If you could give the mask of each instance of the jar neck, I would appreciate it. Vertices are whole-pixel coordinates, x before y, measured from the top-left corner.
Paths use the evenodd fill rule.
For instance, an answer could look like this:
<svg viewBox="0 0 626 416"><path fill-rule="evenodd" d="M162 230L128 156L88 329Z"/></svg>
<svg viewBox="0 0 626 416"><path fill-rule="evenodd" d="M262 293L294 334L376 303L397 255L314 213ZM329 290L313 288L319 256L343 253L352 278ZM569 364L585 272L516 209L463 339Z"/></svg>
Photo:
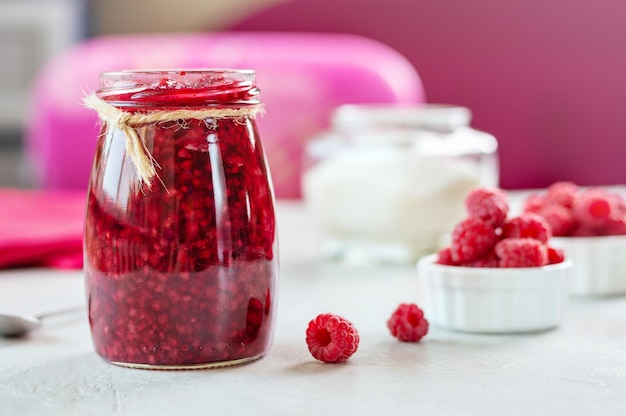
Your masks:
<svg viewBox="0 0 626 416"><path fill-rule="evenodd" d="M255 72L251 70L234 70L219 69L211 70L131 71L105 72L100 75L100 87L96 94L99 98L116 107L134 109L161 109L223 107L238 107L260 104L260 93L255 83Z"/></svg>
<svg viewBox="0 0 626 416"><path fill-rule="evenodd" d="M454 132L460 129L468 128L472 113L466 108L457 106L434 104L404 105L400 104L367 104L355 105L342 105L333 113L332 125L333 129L347 134L380 131L400 133L414 131L421 131L445 134Z"/></svg>

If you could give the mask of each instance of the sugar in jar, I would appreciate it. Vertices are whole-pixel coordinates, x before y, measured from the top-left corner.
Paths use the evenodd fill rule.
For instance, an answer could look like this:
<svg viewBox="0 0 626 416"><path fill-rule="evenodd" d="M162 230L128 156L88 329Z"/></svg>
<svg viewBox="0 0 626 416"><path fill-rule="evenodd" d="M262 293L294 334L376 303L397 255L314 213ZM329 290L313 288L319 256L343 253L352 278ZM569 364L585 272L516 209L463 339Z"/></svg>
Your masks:
<svg viewBox="0 0 626 416"><path fill-rule="evenodd" d="M303 195L310 212L323 231L323 253L327 258L362 264L411 264L423 255L436 251L445 237L466 214L463 201L469 189L481 185L493 187L498 185L499 172L496 139L492 135L470 128L471 112L465 107L431 104L416 106L381 104L340 106L333 114L330 130L313 138L307 143L305 166L302 181Z"/></svg>
<svg viewBox="0 0 626 416"><path fill-rule="evenodd" d="M260 103L254 72L246 70L195 70L191 71L128 71L101 73L99 90L86 98L86 105L99 113L102 124L89 185L85 230L85 266L90 328L96 352L111 363L132 367L162 369L215 367L246 362L263 356L271 345L276 307L276 284L278 269L276 228L272 185L255 122Z"/></svg>

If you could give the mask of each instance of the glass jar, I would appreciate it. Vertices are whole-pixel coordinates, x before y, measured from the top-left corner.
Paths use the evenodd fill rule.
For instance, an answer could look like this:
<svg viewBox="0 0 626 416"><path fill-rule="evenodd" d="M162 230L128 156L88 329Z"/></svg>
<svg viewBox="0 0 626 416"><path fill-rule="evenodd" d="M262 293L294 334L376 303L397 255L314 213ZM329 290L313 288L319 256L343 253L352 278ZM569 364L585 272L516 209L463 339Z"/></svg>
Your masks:
<svg viewBox="0 0 626 416"><path fill-rule="evenodd" d="M98 111L102 124L89 185L85 232L85 271L91 334L97 353L109 362L128 367L166 369L215 367L245 362L264 356L273 337L278 263L273 190L254 118L260 104L254 71L224 70L197 71L126 71L101 74L99 90L86 99L86 105Z"/></svg>
<svg viewBox="0 0 626 416"><path fill-rule="evenodd" d="M472 129L469 125L472 113L464 107L438 105L402 106L389 104L373 105L342 105L333 114L330 130L312 138L307 145L305 165L302 181L303 194L310 211L324 232L323 253L327 258L360 264L413 264L421 256L436 251L444 242L456 223L466 216L464 198L469 190L479 185L494 187L498 185L499 172L496 140L492 135Z"/></svg>

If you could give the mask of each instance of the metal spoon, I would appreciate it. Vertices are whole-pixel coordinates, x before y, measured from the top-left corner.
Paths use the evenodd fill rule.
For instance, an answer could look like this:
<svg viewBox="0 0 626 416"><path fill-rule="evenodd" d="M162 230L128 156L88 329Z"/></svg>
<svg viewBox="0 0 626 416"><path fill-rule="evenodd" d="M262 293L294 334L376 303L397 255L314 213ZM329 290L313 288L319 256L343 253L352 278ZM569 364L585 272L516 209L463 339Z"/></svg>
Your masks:
<svg viewBox="0 0 626 416"><path fill-rule="evenodd" d="M10 338L15 338L24 336L29 333L40 328L42 326L43 320L54 316L67 314L85 310L85 306L81 306L40 314L36 316L5 314L0 314L0 336Z"/></svg>

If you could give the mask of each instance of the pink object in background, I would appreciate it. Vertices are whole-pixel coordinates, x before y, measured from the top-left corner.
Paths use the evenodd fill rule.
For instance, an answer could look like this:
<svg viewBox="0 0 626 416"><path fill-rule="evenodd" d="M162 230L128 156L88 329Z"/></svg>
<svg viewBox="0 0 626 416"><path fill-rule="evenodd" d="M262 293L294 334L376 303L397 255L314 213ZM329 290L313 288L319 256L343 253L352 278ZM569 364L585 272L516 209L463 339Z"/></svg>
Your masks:
<svg viewBox="0 0 626 416"><path fill-rule="evenodd" d="M332 32L352 33L381 41L403 54L418 70L430 102L467 106L473 113L473 127L491 133L498 139L501 168L500 185L506 189L541 188L560 180L569 180L581 185L625 184L626 124L626 0L575 1L567 0L470 0L290 0L272 6L253 14L231 26L231 30Z"/></svg>
<svg viewBox="0 0 626 416"><path fill-rule="evenodd" d="M386 45L360 36L337 34L252 33L238 32L173 35L155 35L104 37L82 42L51 61L40 72L32 89L30 115L25 136L27 154L38 186L51 189L86 189L98 133L97 118L93 112L82 108L81 100L85 93L97 89L99 72L126 69L200 68L246 68L255 70L266 113L257 120L261 138L264 145L278 198L300 198L300 173L303 144L312 135L328 127L330 113L339 105L349 103L419 103L424 101L422 84L414 67L400 54Z"/></svg>
<svg viewBox="0 0 626 416"><path fill-rule="evenodd" d="M0 268L27 266L43 266L61 268L81 268L83 263L82 252L83 227L87 193L83 191L40 191L9 189L0 189Z"/></svg>

